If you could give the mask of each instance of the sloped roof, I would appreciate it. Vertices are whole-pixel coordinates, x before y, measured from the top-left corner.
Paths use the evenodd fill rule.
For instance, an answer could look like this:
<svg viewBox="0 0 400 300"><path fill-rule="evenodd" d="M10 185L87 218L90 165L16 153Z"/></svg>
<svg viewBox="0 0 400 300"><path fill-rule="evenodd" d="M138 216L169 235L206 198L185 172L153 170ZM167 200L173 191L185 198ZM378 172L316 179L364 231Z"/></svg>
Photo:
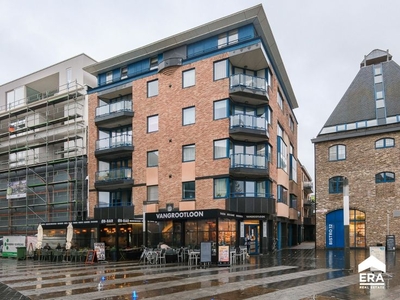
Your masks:
<svg viewBox="0 0 400 300"><path fill-rule="evenodd" d="M376 119L376 106L374 90L374 65L362 66L358 73L340 101L326 122L324 127L357 122L367 120ZM381 61L386 57L382 63L382 67L384 90L386 109L386 117L400 115L400 66L392 60L388 60L392 56L385 51L374 50L366 57L366 61L377 60Z"/></svg>

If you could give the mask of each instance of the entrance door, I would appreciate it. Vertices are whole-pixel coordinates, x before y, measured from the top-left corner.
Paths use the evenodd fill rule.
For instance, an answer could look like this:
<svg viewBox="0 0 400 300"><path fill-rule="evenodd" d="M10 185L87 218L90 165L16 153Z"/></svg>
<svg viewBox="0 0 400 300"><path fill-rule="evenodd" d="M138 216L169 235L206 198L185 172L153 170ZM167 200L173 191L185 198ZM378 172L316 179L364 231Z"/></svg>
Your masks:
<svg viewBox="0 0 400 300"><path fill-rule="evenodd" d="M245 234L249 234L249 235L251 238L250 249L249 254L259 254L259 225L245 225Z"/></svg>

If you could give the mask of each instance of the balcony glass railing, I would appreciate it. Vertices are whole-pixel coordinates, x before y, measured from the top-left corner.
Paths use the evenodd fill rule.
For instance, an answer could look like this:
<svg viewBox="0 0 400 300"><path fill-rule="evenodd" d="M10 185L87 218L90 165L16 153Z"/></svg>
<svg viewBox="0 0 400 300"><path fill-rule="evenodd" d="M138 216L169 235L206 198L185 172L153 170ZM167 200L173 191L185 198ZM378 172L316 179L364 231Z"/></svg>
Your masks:
<svg viewBox="0 0 400 300"><path fill-rule="evenodd" d="M132 111L132 101L124 100L125 101L121 101L105 105L100 106L96 108L96 117L101 116L107 115L118 112L127 111Z"/></svg>
<svg viewBox="0 0 400 300"><path fill-rule="evenodd" d="M236 127L242 127L252 129L262 130L266 130L268 125L266 119L262 117L251 116L251 115L238 114L236 115L230 116L230 126L231 128Z"/></svg>
<svg viewBox="0 0 400 300"><path fill-rule="evenodd" d="M261 155L243 154L234 154L230 156L231 160L231 168L237 168L241 167L246 168L251 168L266 169L267 167L267 160L266 156Z"/></svg>
<svg viewBox="0 0 400 300"><path fill-rule="evenodd" d="M95 181L109 181L123 179L131 179L132 177L132 168L120 168L116 169L104 170L96 172L95 177Z"/></svg>
<svg viewBox="0 0 400 300"><path fill-rule="evenodd" d="M131 146L133 145L132 140L132 135L120 135L114 137L101 139L96 141L96 150L102 150L120 147L127 146Z"/></svg>
<svg viewBox="0 0 400 300"><path fill-rule="evenodd" d="M250 89L259 90L266 92L268 84L265 78L262 78L244 74L235 74L230 77L230 86L231 88L239 86L243 86Z"/></svg>
<svg viewBox="0 0 400 300"><path fill-rule="evenodd" d="M241 192L231 192L229 195L230 198L244 197L259 198L263 198L274 199L274 195L269 193L263 192L249 192L245 193Z"/></svg>

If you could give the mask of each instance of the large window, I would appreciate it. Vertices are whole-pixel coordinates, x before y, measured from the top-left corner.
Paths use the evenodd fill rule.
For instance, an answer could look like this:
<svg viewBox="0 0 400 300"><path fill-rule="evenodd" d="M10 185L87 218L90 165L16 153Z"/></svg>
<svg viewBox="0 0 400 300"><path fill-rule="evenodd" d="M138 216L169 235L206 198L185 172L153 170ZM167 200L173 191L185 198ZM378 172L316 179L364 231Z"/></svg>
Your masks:
<svg viewBox="0 0 400 300"><path fill-rule="evenodd" d="M195 84L195 69L191 69L191 70L184 71L182 75L182 84L183 88L188 88L186 87L194 86Z"/></svg>
<svg viewBox="0 0 400 300"><path fill-rule="evenodd" d="M16 107L21 106L25 104L24 95L24 87L20 87L6 93L7 109L8 110L12 109ZM32 97L32 99L38 100L41 98L36 99L34 98L36 97Z"/></svg>
<svg viewBox="0 0 400 300"><path fill-rule="evenodd" d="M329 193L332 194L339 193L343 193L343 177L341 176L337 176L329 179Z"/></svg>
<svg viewBox="0 0 400 300"><path fill-rule="evenodd" d="M113 75L112 71L110 71L106 73L106 82L107 84L112 82L113 80Z"/></svg>
<svg viewBox="0 0 400 300"><path fill-rule="evenodd" d="M157 167L158 165L158 150L154 150L156 151L151 151L147 152L147 167Z"/></svg>
<svg viewBox="0 0 400 300"><path fill-rule="evenodd" d="M147 82L147 97L152 97L158 95L158 80L155 80Z"/></svg>
<svg viewBox="0 0 400 300"><path fill-rule="evenodd" d="M183 125L187 125L194 124L195 122L195 107L190 107L188 108L184 108L182 111L182 121Z"/></svg>
<svg viewBox="0 0 400 300"><path fill-rule="evenodd" d="M375 175L375 182L377 183L381 183L394 182L395 180L395 174L391 172L382 172Z"/></svg>
<svg viewBox="0 0 400 300"><path fill-rule="evenodd" d="M147 118L147 131L148 133L158 131L158 115L154 115L156 116L151 116Z"/></svg>
<svg viewBox="0 0 400 300"><path fill-rule="evenodd" d="M229 157L228 156L228 140L226 139L222 139L224 140L218 140L214 141L214 159L225 158Z"/></svg>
<svg viewBox="0 0 400 300"><path fill-rule="evenodd" d="M288 191L284 186L280 185L278 185L277 188L277 202L283 203L287 205L288 203Z"/></svg>
<svg viewBox="0 0 400 300"><path fill-rule="evenodd" d="M283 98L280 92L278 92L277 98L278 104L281 109L282 111L283 109Z"/></svg>
<svg viewBox="0 0 400 300"><path fill-rule="evenodd" d="M192 181L188 182L183 182L182 185L182 199L195 199L195 181Z"/></svg>
<svg viewBox="0 0 400 300"><path fill-rule="evenodd" d="M271 186L269 181L261 181L241 180L232 180L230 190L232 198L233 197L267 197L271 196L270 193Z"/></svg>
<svg viewBox="0 0 400 300"><path fill-rule="evenodd" d="M236 29L219 35L218 38L218 48L221 48L231 44L237 43L238 41L238 30Z"/></svg>
<svg viewBox="0 0 400 300"><path fill-rule="evenodd" d="M158 185L153 185L155 186L147 186L147 201L158 201Z"/></svg>
<svg viewBox="0 0 400 300"><path fill-rule="evenodd" d="M346 158L346 146L344 145L334 145L329 148L329 161L345 160Z"/></svg>
<svg viewBox="0 0 400 300"><path fill-rule="evenodd" d="M387 148L394 147L395 143L394 139L392 138L384 138L377 140L375 143L375 147L376 149L383 148Z"/></svg>
<svg viewBox="0 0 400 300"><path fill-rule="evenodd" d="M228 76L228 67L227 60L224 60L220 61L214 62L214 80L217 80L225 78Z"/></svg>
<svg viewBox="0 0 400 300"><path fill-rule="evenodd" d="M227 118L229 115L229 103L227 99L223 100L215 101L214 104L214 120L225 118Z"/></svg>
<svg viewBox="0 0 400 300"><path fill-rule="evenodd" d="M286 172L288 171L287 156L287 146L284 142L283 138L280 136L278 136L278 153L277 151L278 157L277 156L278 162L278 168L280 168L284 170Z"/></svg>
<svg viewBox="0 0 400 300"><path fill-rule="evenodd" d="M194 161L195 159L195 146L194 144L192 145L186 145L182 147L182 161L185 162Z"/></svg>
<svg viewBox="0 0 400 300"><path fill-rule="evenodd" d="M226 198L229 196L228 193L229 182L228 178L216 178L218 179L214 179L214 198Z"/></svg>

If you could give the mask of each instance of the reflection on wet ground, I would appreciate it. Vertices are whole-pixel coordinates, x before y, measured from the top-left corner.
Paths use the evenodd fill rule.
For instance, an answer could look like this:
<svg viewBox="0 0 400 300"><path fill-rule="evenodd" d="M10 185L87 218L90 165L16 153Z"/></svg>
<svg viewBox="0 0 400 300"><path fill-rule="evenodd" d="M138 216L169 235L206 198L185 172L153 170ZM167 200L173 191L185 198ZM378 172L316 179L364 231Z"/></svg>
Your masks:
<svg viewBox="0 0 400 300"><path fill-rule="evenodd" d="M126 261L114 263L100 263L89 265L82 263L63 263L35 261L19 261L9 258L0 259L0 282L17 291L29 299L98 300L113 300L132 299L132 293L136 292L140 299L167 299L176 298L180 300L191 299L205 300L266 299L321 299L396 299L400 293L400 280L396 275L396 266L399 255L394 252L386 254L387 273L384 277L386 289L374 290L360 289L357 265L369 257L369 250L350 251L350 271L344 268L344 252L339 250L330 251L309 249L291 249L280 250L275 254L252 256L248 262L226 267L212 266L208 268L194 267L186 264L148 265L140 265L135 261ZM98 283L104 277L104 287L99 292Z"/></svg>

